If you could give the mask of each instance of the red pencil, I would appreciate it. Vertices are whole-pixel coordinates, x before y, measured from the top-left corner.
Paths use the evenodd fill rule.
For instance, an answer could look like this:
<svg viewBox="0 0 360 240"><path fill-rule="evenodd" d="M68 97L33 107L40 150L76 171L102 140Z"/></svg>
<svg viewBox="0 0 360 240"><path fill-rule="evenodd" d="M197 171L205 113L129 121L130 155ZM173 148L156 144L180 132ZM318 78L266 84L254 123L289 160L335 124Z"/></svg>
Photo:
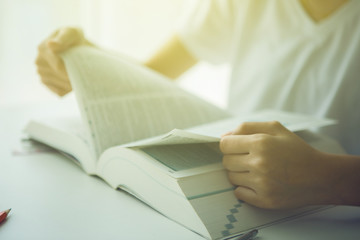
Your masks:
<svg viewBox="0 0 360 240"><path fill-rule="evenodd" d="M6 209L8 210L2 211L0 213L0 223L1 223L5 220L9 213L11 209Z"/></svg>

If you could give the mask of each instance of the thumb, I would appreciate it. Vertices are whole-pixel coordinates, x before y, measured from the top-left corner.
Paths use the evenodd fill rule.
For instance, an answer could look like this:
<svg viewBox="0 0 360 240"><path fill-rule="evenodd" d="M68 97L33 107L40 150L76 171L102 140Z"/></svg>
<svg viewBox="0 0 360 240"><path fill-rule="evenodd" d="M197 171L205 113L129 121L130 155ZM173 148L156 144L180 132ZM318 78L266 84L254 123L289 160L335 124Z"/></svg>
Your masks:
<svg viewBox="0 0 360 240"><path fill-rule="evenodd" d="M80 29L74 28L63 28L52 38L47 42L48 46L52 51L57 52L63 51L82 42L84 39L83 33Z"/></svg>
<svg viewBox="0 0 360 240"><path fill-rule="evenodd" d="M60 50L64 48L60 45L62 44L57 41L52 39L53 40L49 40L47 44L50 49L54 52L57 52L62 51Z"/></svg>
<svg viewBox="0 0 360 240"><path fill-rule="evenodd" d="M229 131L221 135L221 137L230 136L228 135L233 135L234 133L234 131Z"/></svg>

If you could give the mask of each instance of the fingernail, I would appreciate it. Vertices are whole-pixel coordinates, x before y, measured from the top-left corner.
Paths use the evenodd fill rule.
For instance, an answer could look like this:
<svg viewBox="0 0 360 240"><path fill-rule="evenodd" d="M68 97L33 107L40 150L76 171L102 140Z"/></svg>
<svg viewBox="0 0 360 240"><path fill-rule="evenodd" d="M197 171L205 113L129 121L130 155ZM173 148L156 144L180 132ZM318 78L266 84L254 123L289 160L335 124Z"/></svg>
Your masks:
<svg viewBox="0 0 360 240"><path fill-rule="evenodd" d="M230 131L222 135L220 136L223 137L230 135L233 135L234 132L232 131Z"/></svg>
<svg viewBox="0 0 360 240"><path fill-rule="evenodd" d="M59 41L58 43L56 40L50 40L48 43L48 47L52 49L53 50L58 50L60 47Z"/></svg>

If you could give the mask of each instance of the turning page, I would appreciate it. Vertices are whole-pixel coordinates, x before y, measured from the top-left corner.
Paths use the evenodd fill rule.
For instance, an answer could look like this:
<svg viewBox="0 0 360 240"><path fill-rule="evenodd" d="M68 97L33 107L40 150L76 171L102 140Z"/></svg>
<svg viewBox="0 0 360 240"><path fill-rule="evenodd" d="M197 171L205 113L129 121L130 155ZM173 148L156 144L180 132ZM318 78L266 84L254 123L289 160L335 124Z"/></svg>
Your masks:
<svg viewBox="0 0 360 240"><path fill-rule="evenodd" d="M91 47L81 46L65 52L62 56L78 101L82 117L89 131L89 137L93 144L97 157L107 148L166 133L175 128L185 128L229 117L229 113L193 95L178 87L175 83L159 74L129 60Z"/></svg>

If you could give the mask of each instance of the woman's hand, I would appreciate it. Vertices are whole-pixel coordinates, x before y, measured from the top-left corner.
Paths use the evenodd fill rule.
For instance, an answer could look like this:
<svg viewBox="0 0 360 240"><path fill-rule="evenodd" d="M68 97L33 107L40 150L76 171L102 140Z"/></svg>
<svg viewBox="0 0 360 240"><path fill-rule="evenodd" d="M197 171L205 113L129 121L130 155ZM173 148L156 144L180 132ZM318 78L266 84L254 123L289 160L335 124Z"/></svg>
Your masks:
<svg viewBox="0 0 360 240"><path fill-rule="evenodd" d="M51 90L60 96L62 96L70 92L72 89L64 64L60 56L62 52L72 47L80 45L89 45L93 46L93 44L86 40L83 33L81 29L68 27L60 29L56 31L43 41L38 47L38 55L36 61L37 70L40 76L42 82Z"/></svg>
<svg viewBox="0 0 360 240"><path fill-rule="evenodd" d="M326 165L325 154L314 149L296 135L288 130L277 122L255 122L241 124L236 130L222 137L220 144L220 148L224 155L223 160L224 167L228 170L229 181L237 186L235 193L236 197L258 207L274 209L277 208L291 208L313 204L321 204L331 201L332 197L332 184L330 183L332 170L330 165Z"/></svg>

